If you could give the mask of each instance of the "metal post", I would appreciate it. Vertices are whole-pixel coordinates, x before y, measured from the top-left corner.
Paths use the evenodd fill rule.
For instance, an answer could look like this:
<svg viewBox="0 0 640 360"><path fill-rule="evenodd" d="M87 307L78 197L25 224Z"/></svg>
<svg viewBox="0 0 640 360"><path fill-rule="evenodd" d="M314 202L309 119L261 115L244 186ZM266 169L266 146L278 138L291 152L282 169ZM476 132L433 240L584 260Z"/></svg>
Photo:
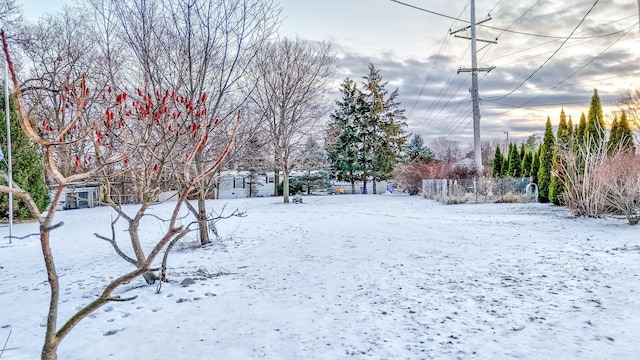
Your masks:
<svg viewBox="0 0 640 360"><path fill-rule="evenodd" d="M476 46L476 26L475 5L475 1L471 0L471 45L472 63L471 67L472 83L472 87L471 89L472 95L474 139L474 155L476 170L478 173L482 173L482 159L480 137L480 113L479 106L478 83L478 76Z"/></svg>
<svg viewBox="0 0 640 360"><path fill-rule="evenodd" d="M7 153L8 175L8 186L10 189L13 187L12 174L12 152L10 124L10 112L8 86L8 64L6 60L5 61L5 110L6 123L7 135ZM9 243L12 244L12 235L13 213L13 196L10 191L8 195L9 199L8 209L9 225Z"/></svg>

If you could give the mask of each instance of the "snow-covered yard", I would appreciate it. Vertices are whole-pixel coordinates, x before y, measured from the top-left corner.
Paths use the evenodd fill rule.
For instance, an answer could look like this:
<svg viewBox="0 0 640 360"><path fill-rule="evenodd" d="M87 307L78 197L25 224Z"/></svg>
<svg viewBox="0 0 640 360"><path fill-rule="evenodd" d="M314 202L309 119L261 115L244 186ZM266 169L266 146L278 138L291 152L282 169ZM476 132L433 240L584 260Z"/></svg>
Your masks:
<svg viewBox="0 0 640 360"><path fill-rule="evenodd" d="M222 200L209 203L210 207L247 210L247 217L223 221L218 228L227 239L222 246L175 251L169 259L171 283L163 283L159 294L139 278L116 293L139 298L129 302L110 303L81 322L60 345L59 359L430 359L640 359L640 230L619 219L572 219L564 208L538 204L443 205L418 197L399 195L305 197L304 204L282 204L280 198ZM0 242L0 347L12 331L1 360L38 358L41 350L49 291L37 237ZM65 226L53 232L53 246L62 287L60 322L94 298L108 280L132 268L116 255L108 243L92 236L95 231L108 236L111 210L104 208L58 212ZM162 230L158 220L149 216L143 226L148 240L153 240ZM35 224L17 224L13 230L19 236L38 231ZM167 217L171 206L155 206L153 214ZM196 283L183 288L179 283L188 276ZM126 233L118 231L118 241L125 247ZM204 273L230 273L204 279Z"/></svg>

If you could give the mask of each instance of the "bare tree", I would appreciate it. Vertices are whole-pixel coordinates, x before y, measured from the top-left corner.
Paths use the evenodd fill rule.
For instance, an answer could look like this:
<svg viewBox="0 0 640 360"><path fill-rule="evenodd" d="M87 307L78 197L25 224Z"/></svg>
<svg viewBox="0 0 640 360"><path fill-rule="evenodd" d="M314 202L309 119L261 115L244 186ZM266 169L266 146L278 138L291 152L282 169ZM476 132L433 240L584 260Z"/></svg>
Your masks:
<svg viewBox="0 0 640 360"><path fill-rule="evenodd" d="M447 162L454 162L460 160L462 157L462 151L460 148L460 143L457 141L448 139L445 137L438 137L431 142L430 147L436 155L436 159L440 161Z"/></svg>
<svg viewBox="0 0 640 360"><path fill-rule="evenodd" d="M23 44L22 48L26 56L30 59L26 79L21 85L23 94L23 104L30 118L46 119L50 126L61 129L67 126L77 114L71 109L64 93L70 83L85 81L87 88L104 90L108 84L102 66L103 62L96 53L86 23L70 8L64 8L62 12L55 15L48 15L40 19L38 23L28 26L27 31L31 40ZM105 104L100 91L87 94L81 115L101 116L99 109L103 109ZM59 149L55 154L62 159L72 159L72 152L82 152L88 143L84 141L78 141ZM77 170L73 163L60 161L60 172L65 176L72 174Z"/></svg>
<svg viewBox="0 0 640 360"><path fill-rule="evenodd" d="M103 172L104 176L100 178L107 192L104 200L118 213L118 218L126 221L131 246L135 256L129 257L119 247L114 236L110 238L96 234L100 238L109 242L120 256L135 266L139 266L146 258L140 241L139 230L140 222L161 192L169 188L181 189L188 183L186 175L197 176L209 169L198 169L195 160L198 154L207 153L220 159L222 149L213 147L216 142L208 140L212 129L220 124L219 120L210 121L207 114L205 93L194 103L184 97L169 91L153 94L145 94L139 89L133 96L126 93L113 94L116 106L106 111L108 132L100 134L102 141L117 148L126 148L129 155L121 165L106 167ZM134 215L129 215L122 207L123 188L113 182L114 176L105 176L111 173L118 173L117 182L127 178L127 191L135 191L138 208ZM157 280L157 276L151 272L143 274L149 285ZM185 167L184 163L191 163L191 167ZM123 134L113 133L116 129Z"/></svg>
<svg viewBox="0 0 640 360"><path fill-rule="evenodd" d="M246 75L253 66L257 55L265 43L275 32L280 11L274 0L194 0L177 2L168 0L140 1L111 0L112 9L117 15L120 37L135 60L129 73L144 85L143 92L153 93L167 89L178 92L194 103L206 92L207 117L211 120L220 119L220 126L211 129L211 138L221 141L218 147L223 146L233 129L230 125L237 111L245 105L247 95L256 85L245 81ZM207 215L205 199L212 196L215 180L213 175L205 178L203 182L197 184L197 206L189 209L198 217L200 242L204 245L210 242L207 226ZM203 152L197 154L194 160L196 171L204 171L209 163L216 160L216 156ZM249 139L257 127L252 120L243 123L238 149L243 145L243 140ZM104 7L104 0L92 0L94 8Z"/></svg>
<svg viewBox="0 0 640 360"><path fill-rule="evenodd" d="M21 7L17 0L0 0L0 21L3 30L11 32L11 40L22 42L27 39L24 29L24 21Z"/></svg>
<svg viewBox="0 0 640 360"><path fill-rule="evenodd" d="M121 145L127 144L128 130L119 120L113 117L111 109L107 108L98 119L85 112L85 108L90 91L84 78L77 82L71 82L60 92L61 100L73 115L69 122L61 127L54 123L45 120L38 126L32 126L23 104L21 86L13 63L9 54L6 36L2 30L3 48L15 89L15 96L22 129L30 139L42 147L47 172L54 180L57 186L53 202L58 203L66 187L72 182L103 176L113 176L103 171L122 163L126 169L129 157L136 153L131 150L145 146L137 143L133 148ZM18 187L11 188L0 185L0 191L12 193L23 200L40 224L40 241L50 288L50 297L44 346L41 355L42 359L56 359L58 345L79 322L101 306L112 301L125 301L133 298L125 299L112 295L113 291L123 284L149 271L155 258L172 239L179 237L191 230L178 225L177 220L180 209L189 194L194 190L197 183L216 170L229 152L235 136L231 136L226 148L221 152L218 160L201 173L195 174L192 170L193 158L200 149L199 145L185 151L186 157L183 161L182 186L166 232L157 242L147 256L137 264L136 269L117 278L105 286L103 292L95 299L71 316L62 326L58 327L58 311L60 292L60 286L50 242L51 232L64 224L54 222L56 207L52 207L46 214L39 211L29 193ZM76 142L86 142L91 145L68 160L60 157L58 150ZM64 175L61 171L63 161L72 161L77 169L70 175ZM197 135L199 139L196 144L205 145L207 136L204 131ZM115 107L122 106L122 95L117 95ZM156 123L152 120L148 125L155 129ZM124 139L120 142L113 142L114 138ZM3 172L0 176L7 178L7 174Z"/></svg>
<svg viewBox="0 0 640 360"><path fill-rule="evenodd" d="M332 78L336 68L334 54L329 43L314 43L298 39L285 39L272 44L260 54L257 72L258 86L251 97L253 101L267 119L267 130L270 136L274 152L273 164L276 176L281 169L283 173L283 188L284 202L289 203L289 173L295 166L295 153L304 143L308 134L316 129L323 117L328 114L326 94L328 85Z"/></svg>

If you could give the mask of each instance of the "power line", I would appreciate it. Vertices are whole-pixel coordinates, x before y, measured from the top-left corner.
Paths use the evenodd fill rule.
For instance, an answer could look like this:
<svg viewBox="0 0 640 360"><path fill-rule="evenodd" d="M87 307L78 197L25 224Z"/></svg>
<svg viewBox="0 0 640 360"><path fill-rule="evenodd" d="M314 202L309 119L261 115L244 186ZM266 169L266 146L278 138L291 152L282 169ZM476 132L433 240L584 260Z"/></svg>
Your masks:
<svg viewBox="0 0 640 360"><path fill-rule="evenodd" d="M594 3L584 16L576 26L557 49L530 75L515 88L508 93L504 95L497 98L493 98L492 100L500 100L512 94L516 91L522 86L529 80L550 61L563 47L577 30L594 8L600 0L596 0Z"/></svg>
<svg viewBox="0 0 640 360"><path fill-rule="evenodd" d="M549 35L543 34L538 34L527 32L511 30L499 27L482 24L477 25L483 27L490 29L506 32L522 35L536 37L558 39L564 39L564 36ZM432 14L438 16L470 24L470 20L465 20L424 8L413 5L397 0L389 0L391 1L414 9ZM601 37L603 35L593 35L595 36L575 37L573 39L585 39Z"/></svg>
<svg viewBox="0 0 640 360"><path fill-rule="evenodd" d="M497 38L499 37L506 32L515 24L519 21L532 9L542 0L538 0L532 5L515 20L504 30L495 38Z"/></svg>
<svg viewBox="0 0 640 360"><path fill-rule="evenodd" d="M634 24L626 29L625 33L605 48L597 55L593 57L572 73L552 87L547 89L541 94L521 104L517 105L512 105L501 103L499 103L495 100L501 100L499 99L483 99L483 101L493 103L500 105L509 106L515 108L504 113L509 112L519 108L526 108L525 106L530 104L548 93L553 90L559 87L566 81L582 70L587 66L600 57L608 50L614 45L627 35L630 31L634 29L637 24ZM533 106L550 106L550 104L545 105L530 105ZM601 80L594 80L588 81L582 83L590 82L599 81ZM620 77L622 76L614 76L605 79ZM626 76L632 75L634 74L639 74L637 73L623 75Z"/></svg>
<svg viewBox="0 0 640 360"><path fill-rule="evenodd" d="M415 101L409 113L408 118L411 118L417 104L422 96L427 84L429 81L432 73L436 65L439 61L440 57L449 38L449 32L447 31L444 37L441 45L435 60L432 65L426 78L420 91L418 96ZM455 23L455 20L451 26L452 28ZM467 2L465 10L469 3ZM465 11L464 9L459 16Z"/></svg>
<svg viewBox="0 0 640 360"><path fill-rule="evenodd" d="M628 29L625 33L609 45L599 53L599 54L592 58L572 73L566 77L558 83L546 91L542 94L521 105L527 105L541 97L545 95L550 91L555 89L563 83L572 77L601 56L614 45L628 34L631 30L635 28L635 24Z"/></svg>

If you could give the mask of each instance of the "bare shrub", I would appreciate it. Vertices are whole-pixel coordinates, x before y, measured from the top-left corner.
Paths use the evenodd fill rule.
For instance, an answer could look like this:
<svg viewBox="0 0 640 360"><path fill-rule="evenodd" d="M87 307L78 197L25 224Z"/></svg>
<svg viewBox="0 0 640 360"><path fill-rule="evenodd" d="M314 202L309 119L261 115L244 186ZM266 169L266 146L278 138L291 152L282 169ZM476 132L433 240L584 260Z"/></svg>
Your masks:
<svg viewBox="0 0 640 360"><path fill-rule="evenodd" d="M608 158L599 168L597 176L601 178L602 184L605 191L605 195L604 200L607 207L607 211L615 214L624 215L631 225L637 225L640 221L640 160L637 155L624 152L620 152L615 155Z"/></svg>
<svg viewBox="0 0 640 360"><path fill-rule="evenodd" d="M561 179L565 187L564 202L574 216L602 217L605 213L605 200L606 190L599 169L604 164L607 159L607 148L605 142L598 142L594 147L589 144L581 144L576 146L572 149L562 151L559 155L561 160L558 167L554 172L553 175Z"/></svg>
<svg viewBox="0 0 640 360"><path fill-rule="evenodd" d="M434 179L443 176L444 171L442 165L435 162L421 163L411 163L400 165L394 172L394 178L397 183L411 195L416 195L422 190L422 179Z"/></svg>

